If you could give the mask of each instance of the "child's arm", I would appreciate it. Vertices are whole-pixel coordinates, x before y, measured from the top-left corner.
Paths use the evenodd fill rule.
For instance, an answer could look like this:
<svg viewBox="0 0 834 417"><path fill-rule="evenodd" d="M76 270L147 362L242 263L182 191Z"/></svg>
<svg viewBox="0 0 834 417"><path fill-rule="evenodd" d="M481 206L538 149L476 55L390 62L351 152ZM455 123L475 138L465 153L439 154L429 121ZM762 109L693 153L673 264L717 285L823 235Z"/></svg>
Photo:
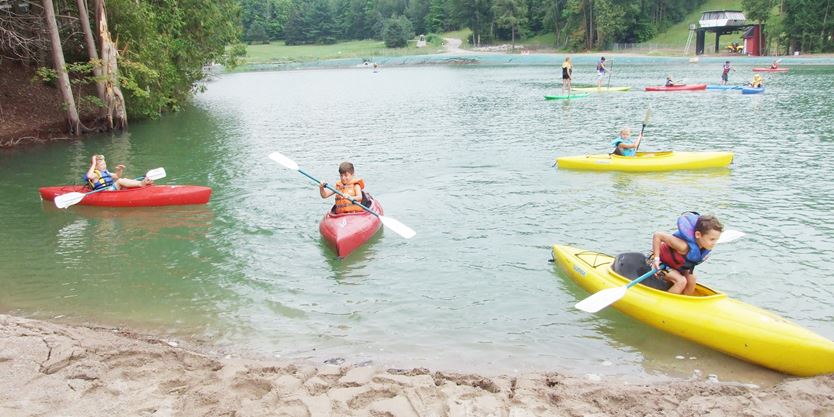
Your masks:
<svg viewBox="0 0 834 417"><path fill-rule="evenodd" d="M96 158L97 157L93 156L91 165L86 174L86 177L88 181L95 181L99 178L95 175L94 169L95 171L96 165Z"/></svg>
<svg viewBox="0 0 834 417"><path fill-rule="evenodd" d="M682 255L686 255L689 249L688 244L683 240L666 232L654 232L652 240L652 254L654 255L653 264L655 269L659 269L660 265L660 258L659 260L661 243L665 243L674 251Z"/></svg>
<svg viewBox="0 0 834 417"><path fill-rule="evenodd" d="M325 188L326 183L322 182L319 185L320 190L320 194L323 199L331 196L335 193L329 189Z"/></svg>
<svg viewBox="0 0 834 417"><path fill-rule="evenodd" d="M117 180L122 177L122 176L125 166L126 165L120 164L116 166L116 172L111 174L114 178L114 180Z"/></svg>
<svg viewBox="0 0 834 417"><path fill-rule="evenodd" d="M361 204L362 198L362 190L358 182L354 185L354 196L356 196L355 202L356 201Z"/></svg>

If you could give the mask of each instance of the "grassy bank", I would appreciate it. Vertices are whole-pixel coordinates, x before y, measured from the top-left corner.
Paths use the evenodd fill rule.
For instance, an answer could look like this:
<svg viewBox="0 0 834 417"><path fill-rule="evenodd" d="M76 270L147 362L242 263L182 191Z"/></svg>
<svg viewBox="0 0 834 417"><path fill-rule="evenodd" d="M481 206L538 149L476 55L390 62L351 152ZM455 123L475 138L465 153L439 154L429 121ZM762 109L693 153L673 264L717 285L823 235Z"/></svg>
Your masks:
<svg viewBox="0 0 834 417"><path fill-rule="evenodd" d="M243 64L287 63L315 61L346 58L361 58L373 61L373 57L386 56L398 56L433 54L442 52L442 42L441 37L457 37L446 34L442 34L422 48L416 48L416 40L410 40L406 48L386 48L383 41L373 40L366 40L342 42L330 45L298 45L288 46L282 41L275 41L268 44L248 45L246 49L247 53ZM452 32L449 34L456 34L459 32Z"/></svg>

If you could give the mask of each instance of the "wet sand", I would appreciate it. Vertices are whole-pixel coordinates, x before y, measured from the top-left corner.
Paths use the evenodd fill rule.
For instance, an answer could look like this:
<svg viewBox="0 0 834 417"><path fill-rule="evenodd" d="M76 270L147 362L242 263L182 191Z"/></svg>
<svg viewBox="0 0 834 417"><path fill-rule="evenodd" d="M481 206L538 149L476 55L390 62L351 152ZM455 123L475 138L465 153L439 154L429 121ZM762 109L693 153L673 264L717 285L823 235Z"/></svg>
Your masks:
<svg viewBox="0 0 834 417"><path fill-rule="evenodd" d="M211 356L184 348L177 343L120 330L67 325L0 315L0 416L324 416L762 416L834 416L834 375L806 378L792 378L768 388L708 381L674 380L670 382L644 384L606 379L602 381L554 373L534 373L513 377L490 377L423 369L385 369L374 364L345 366L311 363L300 360L261 360Z"/></svg>

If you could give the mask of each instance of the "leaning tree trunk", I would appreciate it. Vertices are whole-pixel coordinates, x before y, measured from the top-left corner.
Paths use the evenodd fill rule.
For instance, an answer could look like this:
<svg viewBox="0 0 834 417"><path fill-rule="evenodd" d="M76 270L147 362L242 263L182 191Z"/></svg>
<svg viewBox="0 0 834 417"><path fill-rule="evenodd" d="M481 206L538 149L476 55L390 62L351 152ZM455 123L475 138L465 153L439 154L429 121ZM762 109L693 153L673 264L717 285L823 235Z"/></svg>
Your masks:
<svg viewBox="0 0 834 417"><path fill-rule="evenodd" d="M107 26L106 15L104 8L103 0L96 0L96 17L98 24L99 34L101 41L102 63L102 67L105 89L105 101L108 125L110 129L118 128L124 130L127 126L127 117L124 97L120 89L118 75L118 51L115 44L112 40Z"/></svg>
<svg viewBox="0 0 834 417"><path fill-rule="evenodd" d="M93 67L93 71L96 81L97 95L102 102L106 102L105 91L105 87L102 75L101 64L99 60L94 38L91 30L86 2L86 0L77 0L77 4L79 11L80 21L86 43L89 58Z"/></svg>
<svg viewBox="0 0 834 417"><path fill-rule="evenodd" d="M52 0L43 0L43 4L48 31L50 38L53 64L58 76L59 87L64 100L67 114L67 120L69 133L77 135L81 133L81 124L71 89L68 75L65 66L65 62L60 39Z"/></svg>

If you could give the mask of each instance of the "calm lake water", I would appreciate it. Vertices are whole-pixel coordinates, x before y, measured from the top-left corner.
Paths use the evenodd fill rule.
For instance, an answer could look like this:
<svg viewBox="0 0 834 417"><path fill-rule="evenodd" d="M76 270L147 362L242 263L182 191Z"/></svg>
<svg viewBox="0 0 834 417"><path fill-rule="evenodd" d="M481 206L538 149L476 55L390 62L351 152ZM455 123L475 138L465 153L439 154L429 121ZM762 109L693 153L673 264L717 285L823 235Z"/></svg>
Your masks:
<svg viewBox="0 0 834 417"><path fill-rule="evenodd" d="M716 214L727 227L749 233L744 239L720 247L699 270L701 281L738 299L773 311L834 340L834 283L830 258L834 248L833 123L834 66L800 65L787 74L765 75L767 93L747 97L736 92L645 93L642 87L661 84L668 73L689 83L719 81L720 62L631 58L616 61L611 86L633 86L632 92L595 95L571 101L545 101L542 95L560 92L559 69L553 66L469 66L385 67L378 73L360 69L231 73L212 80L190 108L160 120L132 124L128 133L0 152L0 254L0 310L18 315L70 322L125 326L179 340L202 341L225 352L272 357L369 361L390 366L423 366L494 374L535 370L638 378L687 377L697 370L727 380L765 384L780 379L779 375L652 329L610 308L594 316L574 309L573 304L588 295L549 261L551 245L561 243L612 253L649 250L651 232L672 229L678 213L689 210ZM79 182L93 153L104 153L112 167L123 162L130 177L162 165L169 175L158 183L211 185L215 193L207 206L123 209L74 206L64 211L40 200L36 187ZM339 261L318 235L318 221L330 205L310 180L267 159L272 151L281 151L318 179L334 182L339 162L350 159L389 215L417 230L411 241L385 230L347 259ZM609 151L609 143L622 126L638 130L649 103L654 108L641 150L734 150L732 169L648 174L569 172L552 167L555 156ZM592 58L577 59L576 82L594 83ZM751 64L740 63L729 81L739 83L752 77Z"/></svg>

